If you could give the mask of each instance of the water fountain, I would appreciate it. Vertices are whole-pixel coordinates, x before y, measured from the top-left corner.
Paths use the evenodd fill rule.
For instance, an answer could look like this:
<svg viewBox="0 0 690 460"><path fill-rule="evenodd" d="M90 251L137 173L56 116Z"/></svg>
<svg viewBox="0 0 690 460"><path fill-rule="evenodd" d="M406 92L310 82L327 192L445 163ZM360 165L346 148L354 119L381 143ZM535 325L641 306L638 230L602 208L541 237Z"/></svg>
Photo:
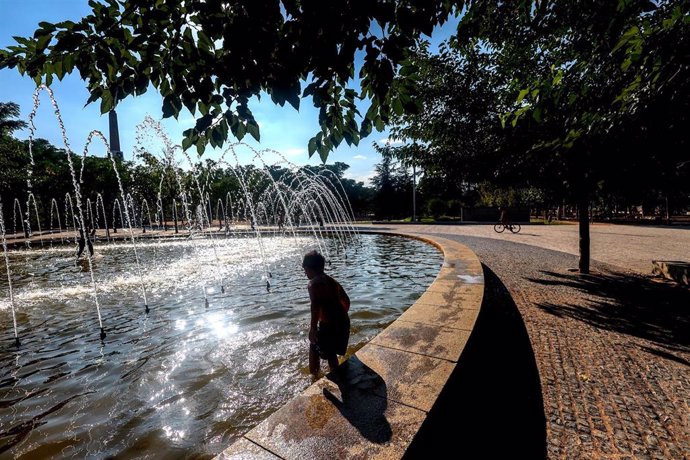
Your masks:
<svg viewBox="0 0 690 460"><path fill-rule="evenodd" d="M387 237L358 235L351 222L352 211L341 187L328 171L320 175L292 164L275 151L257 151L238 143L228 147L210 168L201 169L166 137L157 121L146 119L141 127L165 145L159 160L171 180L165 184L162 172L156 193L146 201L125 188L103 134L92 132L82 155L72 155L52 92L44 88L50 97L63 133L74 190L66 195L12 201L14 224L21 233L5 231L6 214L0 202L0 222L6 278L0 284L0 314L11 313L12 327L0 328L0 452L17 457L96 457L149 455L155 458L212 456L311 382L307 369L307 330L309 310L306 282L300 269L301 256L307 249L319 249L331 262L329 269L349 290L353 300L351 350L363 345L414 301L435 276L442 256L424 243ZM99 140L117 175L117 194L108 199L83 189L84 166L93 140ZM87 252L75 265L74 244L90 223L96 231L93 257ZM235 189L213 189L212 174L227 174ZM258 167L242 167L238 160L241 149L249 150ZM93 334L94 309L100 333Z"/></svg>

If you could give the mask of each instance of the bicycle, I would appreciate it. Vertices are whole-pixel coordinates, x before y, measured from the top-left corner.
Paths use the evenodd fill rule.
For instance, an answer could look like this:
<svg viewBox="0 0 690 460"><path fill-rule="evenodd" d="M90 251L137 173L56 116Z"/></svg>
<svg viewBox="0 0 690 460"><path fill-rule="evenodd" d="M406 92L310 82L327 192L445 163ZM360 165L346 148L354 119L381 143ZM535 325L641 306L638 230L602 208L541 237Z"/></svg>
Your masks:
<svg viewBox="0 0 690 460"><path fill-rule="evenodd" d="M494 230L498 233L502 233L507 229L511 232L515 234L520 232L521 228L522 227L518 224L511 223L509 224L498 223L494 225Z"/></svg>

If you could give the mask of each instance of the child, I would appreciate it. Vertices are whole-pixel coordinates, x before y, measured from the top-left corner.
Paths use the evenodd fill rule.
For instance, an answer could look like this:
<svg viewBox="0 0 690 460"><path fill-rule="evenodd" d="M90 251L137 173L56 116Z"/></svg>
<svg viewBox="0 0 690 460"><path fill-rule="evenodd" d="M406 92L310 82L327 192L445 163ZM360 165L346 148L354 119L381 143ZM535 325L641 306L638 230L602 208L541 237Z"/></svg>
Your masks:
<svg viewBox="0 0 690 460"><path fill-rule="evenodd" d="M314 375L318 375L320 368L320 359L327 359L330 370L334 370L339 364L337 355L344 355L348 344L350 329L350 321L347 313L350 307L350 300L347 294L340 284L332 278L324 273L325 261L324 257L316 251L311 251L304 256L302 267L309 281L308 288L311 304L311 318L309 334L310 347L309 354L309 362L310 372Z"/></svg>

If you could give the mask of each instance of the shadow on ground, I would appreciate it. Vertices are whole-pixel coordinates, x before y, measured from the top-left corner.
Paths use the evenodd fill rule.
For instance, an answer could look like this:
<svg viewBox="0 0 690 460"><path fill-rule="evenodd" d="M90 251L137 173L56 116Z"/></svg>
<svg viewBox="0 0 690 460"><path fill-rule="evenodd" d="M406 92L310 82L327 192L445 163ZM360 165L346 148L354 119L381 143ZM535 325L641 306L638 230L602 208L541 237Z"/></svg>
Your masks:
<svg viewBox="0 0 690 460"><path fill-rule="evenodd" d="M505 286L489 268L484 265L485 295L481 311L469 340L457 366L418 434L405 455L404 459L433 458L436 452L446 452L448 457L477 458L519 458L538 459L546 457L546 424L539 375L528 335L516 306Z"/></svg>
<svg viewBox="0 0 690 460"><path fill-rule="evenodd" d="M573 318L601 329L617 332L645 339L670 349L685 351L690 351L690 290L673 284L648 277L610 272L604 272L592 275L567 274L550 272L544 272L545 278L529 280L537 284L567 286L581 292L585 296L586 302L562 304L546 303L536 305L541 309L557 316Z"/></svg>
<svg viewBox="0 0 690 460"><path fill-rule="evenodd" d="M392 438L392 429L385 415L387 404L387 387L383 378L372 369L360 361L358 357L353 355L334 371L328 374L327 378L338 385L341 394L340 399L326 388L322 389L324 396L339 410L342 415L361 435L372 443L381 444L387 443Z"/></svg>

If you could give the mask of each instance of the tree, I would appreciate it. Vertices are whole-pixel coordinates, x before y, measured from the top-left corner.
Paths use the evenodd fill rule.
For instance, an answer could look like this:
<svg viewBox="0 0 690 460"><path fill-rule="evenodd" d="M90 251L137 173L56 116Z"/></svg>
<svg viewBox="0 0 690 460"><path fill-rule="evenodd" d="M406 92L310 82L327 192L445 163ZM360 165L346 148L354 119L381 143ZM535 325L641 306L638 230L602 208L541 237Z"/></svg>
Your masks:
<svg viewBox="0 0 690 460"><path fill-rule="evenodd" d="M380 147L375 145L376 150L382 155L382 161L375 166L376 173L371 180L374 190L374 206L376 218L382 219L399 218L411 214L412 180L405 167L400 165L391 152L391 146Z"/></svg>
<svg viewBox="0 0 690 460"><path fill-rule="evenodd" d="M517 73L513 86L519 90L511 116L503 118L513 126L524 125L535 138L531 149L535 159L551 171L560 170L567 189L577 198L580 221L580 272L589 273L589 205L598 184L615 181L626 169L628 182L638 186L648 184L647 177L662 178L656 171L679 164L679 153L687 158L687 134L669 126L687 125L688 87L689 68L688 63L689 1L673 0L654 3L646 0L613 2L585 2L575 8L571 2L523 2L495 7L488 15L486 10L468 16L466 26L461 26L459 33L476 31L494 46L523 52L512 53L511 67L533 69L529 74ZM671 47L674 51L662 51L661 42ZM667 150L659 150L662 142L671 147ZM672 107L668 112L658 110L666 106ZM650 44L645 51L640 41Z"/></svg>
<svg viewBox="0 0 690 460"><path fill-rule="evenodd" d="M18 104L11 102L5 102L7 103L0 102L0 138L12 134L15 130L26 128L26 123L20 120L13 119L20 116L20 110Z"/></svg>
<svg viewBox="0 0 690 460"><path fill-rule="evenodd" d="M512 2L477 2L470 4L459 25L457 41L438 57L418 53L411 58L418 64L423 85L416 93L424 108L418 115L404 114L395 121L402 124L394 130L398 135L426 143L429 151L427 168L463 170L464 176L516 187L534 186L576 199L579 208L581 244L580 272L589 272L589 204L595 193L631 192L631 186L668 189L682 183L687 160L688 73L689 0L596 2L544 1L527 0ZM497 132L495 119L499 119L506 129ZM454 101L453 94L463 95Z"/></svg>
<svg viewBox="0 0 690 460"><path fill-rule="evenodd" d="M4 203L5 213L12 204L12 201L20 192L26 188L26 166L28 163L28 154L22 142L10 136L0 136L0 201Z"/></svg>
<svg viewBox="0 0 690 460"><path fill-rule="evenodd" d="M414 164L423 170L425 187L433 189L432 194L448 200L462 195L469 183L476 183L493 174L501 156L507 153L502 143L506 139L499 122L499 115L509 108L502 100L506 85L505 78L499 74L496 64L496 56L473 41L469 44L445 43L438 54L431 54L425 43L411 53L410 61L417 69L418 84L412 95L422 105L419 113L403 113L393 117L391 130L395 138L412 142L402 146L391 148L391 153L408 164Z"/></svg>
<svg viewBox="0 0 690 460"><path fill-rule="evenodd" d="M17 44L0 51L0 68L14 68L46 84L76 70L87 83L91 95L88 102L100 101L102 113L106 113L124 98L146 92L150 82L163 96L163 117L178 116L184 106L197 117L196 126L185 132L184 149L194 144L201 155L206 145L221 146L230 134L241 140L246 133L259 140L259 127L248 105L250 99L265 93L278 105L290 104L298 110L301 98L309 98L319 110L320 131L307 143L310 156L317 150L324 161L330 151L344 141L355 145L375 128L382 130L392 114L415 109L416 105L409 95L409 88L413 81L407 62L408 50L422 33L430 35L434 27L464 6L464 1L370 0L311 1L257 0L252 1L186 0L108 0L104 3L91 0L92 13L78 22L40 23L32 38L16 37ZM363 61L358 75L360 89L350 87L355 78L356 60L361 54ZM370 100L370 106L362 117L355 103L359 98ZM395 73L411 76L405 80L393 83Z"/></svg>

